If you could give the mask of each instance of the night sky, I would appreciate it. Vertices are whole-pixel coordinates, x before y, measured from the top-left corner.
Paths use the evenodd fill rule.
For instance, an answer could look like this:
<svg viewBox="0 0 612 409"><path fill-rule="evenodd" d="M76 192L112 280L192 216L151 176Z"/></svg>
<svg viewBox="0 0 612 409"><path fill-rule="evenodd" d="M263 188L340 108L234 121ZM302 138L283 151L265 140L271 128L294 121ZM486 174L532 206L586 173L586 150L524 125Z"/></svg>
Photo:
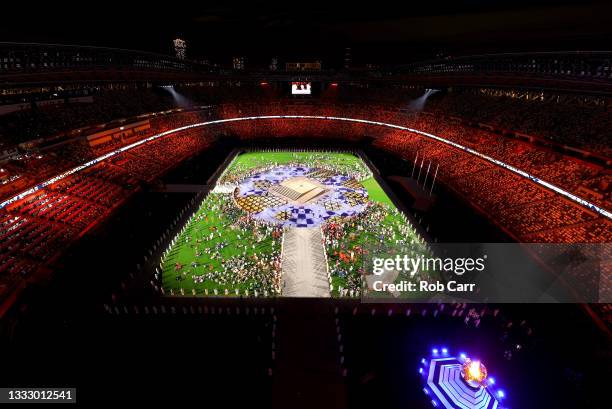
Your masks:
<svg viewBox="0 0 612 409"><path fill-rule="evenodd" d="M432 58L437 54L460 55L495 52L611 49L612 42L612 1L588 1L496 0L415 1L391 2L383 1L340 3L309 1L296 1L280 3L262 2L258 4L240 5L227 2L152 2L128 6L129 0L120 1L83 1L77 4L58 1L37 5L30 2L16 2L10 7L3 6L0 41L38 42L106 46L170 53L172 38L180 36L188 41L188 57L205 58L227 65L232 55L246 55L251 65L266 65L274 54L286 59L321 58L327 66L338 66L341 62L344 47L352 47L355 63L397 64Z"/></svg>

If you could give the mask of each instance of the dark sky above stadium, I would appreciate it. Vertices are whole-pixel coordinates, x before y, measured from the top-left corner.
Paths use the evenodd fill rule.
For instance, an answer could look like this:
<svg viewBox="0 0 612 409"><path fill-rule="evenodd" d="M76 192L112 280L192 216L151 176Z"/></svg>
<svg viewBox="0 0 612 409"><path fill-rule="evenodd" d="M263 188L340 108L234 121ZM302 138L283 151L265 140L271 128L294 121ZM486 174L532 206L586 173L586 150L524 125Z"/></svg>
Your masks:
<svg viewBox="0 0 612 409"><path fill-rule="evenodd" d="M3 20L0 26L0 41L38 42L91 45L137 49L170 54L172 38L179 36L187 40L189 57L206 57L215 62L227 64L233 55L246 55L251 64L266 65L274 55L289 58L321 58L328 67L340 64L344 47L352 47L355 63L396 64L431 58L440 52L446 55L459 55L494 52L610 49L612 42L612 1L553 0L497 0L413 1L393 2L385 1L321 2L317 1L253 2L243 5L227 2L205 1L195 2L175 1L139 3L110 1L46 2L39 5L29 2L14 2L11 10L3 6Z"/></svg>

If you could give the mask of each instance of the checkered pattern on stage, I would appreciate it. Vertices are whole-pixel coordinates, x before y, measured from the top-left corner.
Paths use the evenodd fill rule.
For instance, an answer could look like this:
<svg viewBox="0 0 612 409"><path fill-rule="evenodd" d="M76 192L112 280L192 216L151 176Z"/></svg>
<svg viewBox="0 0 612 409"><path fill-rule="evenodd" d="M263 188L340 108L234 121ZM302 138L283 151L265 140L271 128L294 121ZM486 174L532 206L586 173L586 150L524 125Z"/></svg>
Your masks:
<svg viewBox="0 0 612 409"><path fill-rule="evenodd" d="M323 203L323 207L328 211L333 211L341 209L343 206L340 202L334 201L326 201Z"/></svg>
<svg viewBox="0 0 612 409"><path fill-rule="evenodd" d="M353 189L363 189L363 185L355 179L352 178L342 182L342 186Z"/></svg>
<svg viewBox="0 0 612 409"><path fill-rule="evenodd" d="M335 173L331 171L323 169L313 169L313 170L305 175L309 177L318 180L323 180L331 177L335 175Z"/></svg>
<svg viewBox="0 0 612 409"><path fill-rule="evenodd" d="M289 211L279 211L275 216L276 219L282 221L286 221L290 219L291 217L291 212Z"/></svg>
<svg viewBox="0 0 612 409"><path fill-rule="evenodd" d="M256 189L263 190L267 189L271 184L272 183L266 180L259 180L254 182L253 181L253 185Z"/></svg>
<svg viewBox="0 0 612 409"><path fill-rule="evenodd" d="M348 191L343 194L347 202L352 206L356 206L356 205L365 203L367 200L367 196L366 198L363 194L353 191Z"/></svg>
<svg viewBox="0 0 612 409"><path fill-rule="evenodd" d="M250 195L248 196L240 197L236 198L236 203L244 210L250 213L257 213L267 208L279 206L287 203L286 201L278 197L269 195L264 196L254 195Z"/></svg>
<svg viewBox="0 0 612 409"><path fill-rule="evenodd" d="M296 224L297 227L309 227L315 225L314 215L313 210L302 207L296 208L291 208L291 218L288 220Z"/></svg>
<svg viewBox="0 0 612 409"><path fill-rule="evenodd" d="M304 167L281 166L260 172L245 179L237 188L234 194L237 205L259 219L292 227L311 227L318 226L327 220L354 216L364 210L368 201L367 191L354 178L325 169ZM284 181L294 177L300 177L309 178L321 184L325 190L321 197L311 202L300 204L292 204L288 198L294 196L300 193L299 189L293 189L297 194L287 195L287 186L283 185ZM284 197L272 192L280 190Z"/></svg>

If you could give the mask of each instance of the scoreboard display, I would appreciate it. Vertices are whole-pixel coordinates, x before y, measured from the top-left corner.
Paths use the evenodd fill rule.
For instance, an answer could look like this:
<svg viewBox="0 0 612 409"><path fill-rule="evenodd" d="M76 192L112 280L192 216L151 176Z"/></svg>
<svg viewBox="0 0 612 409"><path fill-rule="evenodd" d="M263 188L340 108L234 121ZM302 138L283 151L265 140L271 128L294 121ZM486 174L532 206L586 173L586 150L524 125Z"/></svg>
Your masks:
<svg viewBox="0 0 612 409"><path fill-rule="evenodd" d="M312 86L311 82L292 82L291 85L291 91L292 95L311 95L312 91Z"/></svg>

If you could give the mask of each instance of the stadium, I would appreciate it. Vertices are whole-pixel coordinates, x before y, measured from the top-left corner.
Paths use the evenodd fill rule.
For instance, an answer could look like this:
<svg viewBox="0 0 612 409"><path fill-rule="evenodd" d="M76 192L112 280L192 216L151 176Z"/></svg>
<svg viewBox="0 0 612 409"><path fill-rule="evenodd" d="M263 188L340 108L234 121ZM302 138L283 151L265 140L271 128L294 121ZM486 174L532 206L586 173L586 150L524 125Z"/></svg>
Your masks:
<svg viewBox="0 0 612 409"><path fill-rule="evenodd" d="M326 14L251 10L263 26L237 10L211 10L175 19L186 27L165 39L166 51L145 41L130 49L126 37L106 37L108 46L74 44L73 38L102 35L93 31L57 32L62 44L46 40L45 22L28 37L10 24L0 32L9 41L0 44L0 346L4 352L0 387L13 391L0 401L23 400L31 388L70 392L78 404L152 403L282 407L539 408L603 408L611 365L612 267L612 51L600 51L610 37L608 4L593 3L601 16L583 35L564 39L578 51L561 51L564 35L540 36L530 6L517 5L482 9L492 17L524 16L528 29L498 35L498 46L478 39L483 32L461 31L469 47L447 35L443 40L428 33L405 41L413 56L389 55L399 40L381 34L401 32L390 14L370 16L327 10L339 25L318 22ZM453 7L434 19L426 4L399 12L405 18L445 25ZM316 29L353 35L354 47L327 44ZM538 3L551 27L572 19L555 7ZM160 14L138 28L144 33L171 30ZM205 47L198 36L220 32L228 37ZM430 53L440 42L457 53ZM356 34L363 32L384 40L374 44ZM295 54L299 42L320 44ZM279 43L261 44L272 32ZM301 29L313 29L305 41ZM232 30L246 35L237 41Z"/></svg>

